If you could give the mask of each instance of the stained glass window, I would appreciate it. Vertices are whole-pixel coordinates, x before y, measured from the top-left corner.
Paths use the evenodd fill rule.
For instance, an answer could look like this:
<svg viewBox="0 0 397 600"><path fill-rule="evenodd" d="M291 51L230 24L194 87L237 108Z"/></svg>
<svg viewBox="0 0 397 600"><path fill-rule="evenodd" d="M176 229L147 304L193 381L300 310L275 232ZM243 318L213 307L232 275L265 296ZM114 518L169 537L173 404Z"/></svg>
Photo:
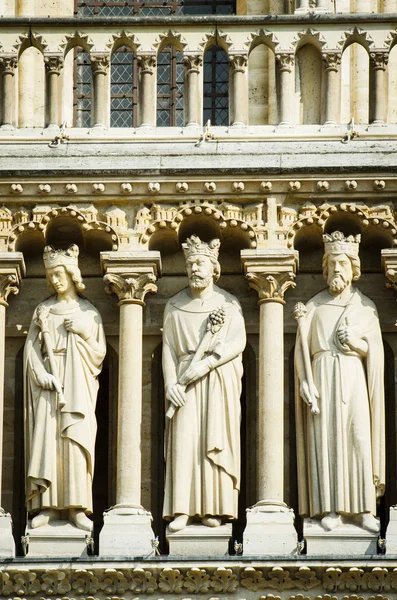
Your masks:
<svg viewBox="0 0 397 600"><path fill-rule="evenodd" d="M110 123L111 127L135 127L137 124L136 112L137 104L136 83L137 79L136 66L136 60L131 49L124 45L112 54L111 63L111 86L110 91L111 95L110 118Z"/></svg>
<svg viewBox="0 0 397 600"><path fill-rule="evenodd" d="M158 55L157 66L157 126L178 126L182 127L184 123L183 108L184 100L183 96L184 90L184 74L183 55L174 46L170 45L162 50Z"/></svg>

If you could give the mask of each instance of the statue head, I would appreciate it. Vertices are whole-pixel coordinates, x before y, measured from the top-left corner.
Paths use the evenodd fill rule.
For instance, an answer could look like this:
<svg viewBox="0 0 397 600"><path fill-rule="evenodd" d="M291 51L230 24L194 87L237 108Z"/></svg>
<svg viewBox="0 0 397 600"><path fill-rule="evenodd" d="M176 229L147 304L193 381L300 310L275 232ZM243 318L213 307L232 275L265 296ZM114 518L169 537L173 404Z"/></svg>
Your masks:
<svg viewBox="0 0 397 600"><path fill-rule="evenodd" d="M332 293L337 294L341 293L353 281L358 280L361 274L359 254L359 245L361 237L360 235L345 237L341 231L336 231L331 234L325 234L323 238L325 249L322 266L323 270L323 275L327 282Z"/></svg>
<svg viewBox="0 0 397 600"><path fill-rule="evenodd" d="M47 281L49 287L52 292L58 293L54 281L58 278L63 280L63 272L66 276L66 280L70 281L74 286L77 292L81 292L85 289L78 263L79 249L77 245L74 244L66 250L56 250L50 246L46 246L43 254L43 258L46 271Z"/></svg>
<svg viewBox="0 0 397 600"><path fill-rule="evenodd" d="M189 286L198 290L207 288L212 281L215 282L219 279L221 270L218 259L220 244L219 239L214 239L207 243L200 240L198 236L192 234L182 245L185 257L186 269L189 280Z"/></svg>

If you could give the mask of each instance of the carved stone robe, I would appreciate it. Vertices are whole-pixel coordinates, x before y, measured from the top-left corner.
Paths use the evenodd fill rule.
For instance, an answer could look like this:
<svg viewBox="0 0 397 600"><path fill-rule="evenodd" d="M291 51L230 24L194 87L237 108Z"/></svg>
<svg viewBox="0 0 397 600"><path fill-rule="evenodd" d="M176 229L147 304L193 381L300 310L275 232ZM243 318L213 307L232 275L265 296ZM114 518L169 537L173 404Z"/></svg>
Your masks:
<svg viewBox="0 0 397 600"><path fill-rule="evenodd" d="M374 303L354 287L353 292L348 298L333 297L326 289L308 301L305 329L311 357L314 382L320 395L319 403L320 415L313 415L299 393L300 382L305 377L300 338L298 334L295 356L296 378L296 411L299 511L302 516L320 517L330 511L346 515L354 515L365 512L376 514L376 498L384 494L385 470L384 375L384 355L379 321ZM368 352L365 358L340 343L336 333L340 324L347 325L368 344Z"/></svg>
<svg viewBox="0 0 397 600"><path fill-rule="evenodd" d="M215 368L202 378L187 387L185 405L177 410L171 420L167 420L165 451L166 465L165 497L163 515L167 520L180 513L198 517L208 515L223 516L228 519L237 517L238 494L240 483L240 430L241 410L240 403L242 370L242 355L246 342L245 326L240 306L236 298L227 292L214 286L213 296L205 301L190 298L188 287L170 299L165 310L163 336L163 367L165 384L176 383L189 364L204 335L209 314L223 304L226 312L225 323L218 333L213 335L207 354L211 354L217 359Z"/></svg>
<svg viewBox="0 0 397 600"><path fill-rule="evenodd" d="M60 408L56 391L46 391L38 385L37 376L50 369L41 331L35 322L37 309L34 314L26 342L24 355L25 391L27 502L28 511L36 512L45 508L67 509L72 508L83 508L87 514L92 512L92 483L94 467L94 449L97 425L95 411L98 388L98 377L106 351L106 345L101 318L97 310L85 299L79 297L77 301L70 304L58 302L55 295L40 304L49 308L48 323L60 382L63 386L65 406ZM91 335L86 341L80 336L65 329L64 320L71 317L83 320L90 327Z"/></svg>

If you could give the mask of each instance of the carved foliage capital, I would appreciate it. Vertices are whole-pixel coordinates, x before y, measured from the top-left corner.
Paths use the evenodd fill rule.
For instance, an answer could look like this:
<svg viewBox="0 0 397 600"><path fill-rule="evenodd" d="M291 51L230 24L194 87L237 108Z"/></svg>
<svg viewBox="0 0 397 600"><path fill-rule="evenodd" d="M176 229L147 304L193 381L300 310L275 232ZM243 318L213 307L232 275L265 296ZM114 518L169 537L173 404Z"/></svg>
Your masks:
<svg viewBox="0 0 397 600"><path fill-rule="evenodd" d="M291 72L293 67L295 63L295 57L293 53L276 53L276 60L279 67L279 70L282 71Z"/></svg>
<svg viewBox="0 0 397 600"><path fill-rule="evenodd" d="M152 273L144 273L125 277L115 274L108 274L104 276L105 287L105 291L110 294L115 293L119 299L119 303L131 302L144 303L144 300L147 293L157 293L156 276Z"/></svg>
<svg viewBox="0 0 397 600"><path fill-rule="evenodd" d="M106 54L91 54L91 61L92 71L94 75L99 74L106 75L109 69L110 63L110 55Z"/></svg>
<svg viewBox="0 0 397 600"><path fill-rule="evenodd" d="M11 294L17 295L19 292L19 288L18 286L19 282L18 277L14 274L0 274L0 304L6 304L8 296Z"/></svg>
<svg viewBox="0 0 397 600"><path fill-rule="evenodd" d="M201 67L203 62L202 57L200 54L192 54L190 55L185 55L183 58L183 62L188 72L196 72L198 73Z"/></svg>
<svg viewBox="0 0 397 600"><path fill-rule="evenodd" d="M44 57L45 68L47 74L54 74L59 75L63 67L64 63L64 59L62 55L48 55Z"/></svg>
<svg viewBox="0 0 397 600"><path fill-rule="evenodd" d="M340 67L342 54L340 53L342 52L327 52L322 54L322 58L325 64L326 71L327 70L338 71Z"/></svg>
<svg viewBox="0 0 397 600"><path fill-rule="evenodd" d="M14 75L16 69L18 65L18 61L16 56L12 55L7 55L9 56L1 56L0 59L0 66L2 70L3 75L8 74Z"/></svg>
<svg viewBox="0 0 397 600"><path fill-rule="evenodd" d="M373 70L381 70L385 71L388 63L389 58L389 54L388 52L380 51L375 51L370 53L370 60L371 66Z"/></svg>
<svg viewBox="0 0 397 600"><path fill-rule="evenodd" d="M273 273L261 273L249 272L246 274L246 278L250 287L258 293L259 301L273 301L284 302L284 295L288 288L295 287L296 283L294 282L295 276L294 271L287 271L289 272Z"/></svg>
<svg viewBox="0 0 397 600"><path fill-rule="evenodd" d="M247 55L243 54L233 54L229 56L229 63L232 70L236 72L245 72L248 63L248 59Z"/></svg>
<svg viewBox="0 0 397 600"><path fill-rule="evenodd" d="M140 54L137 58L139 67L142 75L144 73L152 74L154 73L154 69L156 65L156 57L152 54Z"/></svg>

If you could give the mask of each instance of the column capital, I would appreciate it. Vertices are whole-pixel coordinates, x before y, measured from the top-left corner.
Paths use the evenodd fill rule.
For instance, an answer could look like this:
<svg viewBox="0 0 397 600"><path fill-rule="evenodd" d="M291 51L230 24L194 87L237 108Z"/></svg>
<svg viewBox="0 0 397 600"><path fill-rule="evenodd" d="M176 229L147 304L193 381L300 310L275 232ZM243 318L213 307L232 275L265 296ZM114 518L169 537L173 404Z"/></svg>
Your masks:
<svg viewBox="0 0 397 600"><path fill-rule="evenodd" d="M54 74L59 75L64 65L64 58L62 54L46 54L44 57L45 69L47 74Z"/></svg>
<svg viewBox="0 0 397 600"><path fill-rule="evenodd" d="M15 75L15 71L18 65L18 60L16 55L4 55L0 56L0 65L2 68L2 73L4 74L8 74Z"/></svg>
<svg viewBox="0 0 397 600"><path fill-rule="evenodd" d="M386 278L387 278L386 287L391 288L397 291L397 249L391 249L387 248L381 250L381 254L382 268L384 269Z"/></svg>
<svg viewBox="0 0 397 600"><path fill-rule="evenodd" d="M291 72L293 67L295 63L295 57L294 53L290 52L282 52L278 53L275 53L276 61L279 67L280 71L284 71Z"/></svg>
<svg viewBox="0 0 397 600"><path fill-rule="evenodd" d="M284 295L288 288L297 286L294 281L298 263L298 252L294 250L288 250L280 249L278 250L245 250L241 251L241 258L246 278L250 287L258 292L259 303L266 302L278 302L284 304Z"/></svg>
<svg viewBox="0 0 397 600"><path fill-rule="evenodd" d="M370 65L373 70L380 70L385 71L388 63L389 57L389 53L383 50L375 50L370 53Z"/></svg>
<svg viewBox="0 0 397 600"><path fill-rule="evenodd" d="M342 53L337 51L332 51L330 52L324 52L322 55L322 59L325 64L325 66L326 70L335 71L337 72L339 70L341 62Z"/></svg>
<svg viewBox="0 0 397 600"><path fill-rule="evenodd" d="M145 54L138 54L137 58L138 62L138 65L140 69L141 73L146 73L153 74L157 63L155 54L151 53Z"/></svg>
<svg viewBox="0 0 397 600"><path fill-rule="evenodd" d="M23 255L21 252L0 252L0 305L8 306L7 301L9 294L18 294L19 290L19 285L26 271Z"/></svg>
<svg viewBox="0 0 397 600"><path fill-rule="evenodd" d="M202 55L200 54L188 54L190 55L185 55L183 58L183 62L186 68L188 73L191 72L195 72L199 73L201 67L203 63Z"/></svg>
<svg viewBox="0 0 397 600"><path fill-rule="evenodd" d="M147 293L156 293L157 289L156 282L161 273L161 262L160 253L156 251L151 251L147 252L101 252L101 264L104 275L105 288L106 292L110 294L115 293L119 299L119 305L126 303L134 303L144 305L144 300Z"/></svg>
<svg viewBox="0 0 397 600"><path fill-rule="evenodd" d="M230 54L229 57L229 63L232 70L236 72L242 72L244 73L248 64L248 55L244 54Z"/></svg>
<svg viewBox="0 0 397 600"><path fill-rule="evenodd" d="M92 53L90 59L91 57L91 65L93 74L101 74L106 75L109 69L110 63L110 54L98 53Z"/></svg>

